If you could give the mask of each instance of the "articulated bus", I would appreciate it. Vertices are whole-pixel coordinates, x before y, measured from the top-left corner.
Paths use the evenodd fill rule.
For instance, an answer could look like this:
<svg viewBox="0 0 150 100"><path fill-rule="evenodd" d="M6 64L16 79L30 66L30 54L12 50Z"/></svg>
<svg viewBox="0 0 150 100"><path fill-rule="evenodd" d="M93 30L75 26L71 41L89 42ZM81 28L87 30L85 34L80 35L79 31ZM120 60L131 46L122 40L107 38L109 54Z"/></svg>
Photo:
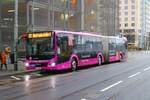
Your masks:
<svg viewBox="0 0 150 100"><path fill-rule="evenodd" d="M113 62L118 61L122 61L127 59L127 39L123 37L113 36L102 36L97 34L82 32L73 32L56 30L55 31L41 32L31 32L27 33L26 40L26 58L25 65L27 70L33 70L37 69L46 70L61 70L70 69L74 71L78 68L84 67L88 65L101 65L101 64Z"/></svg>

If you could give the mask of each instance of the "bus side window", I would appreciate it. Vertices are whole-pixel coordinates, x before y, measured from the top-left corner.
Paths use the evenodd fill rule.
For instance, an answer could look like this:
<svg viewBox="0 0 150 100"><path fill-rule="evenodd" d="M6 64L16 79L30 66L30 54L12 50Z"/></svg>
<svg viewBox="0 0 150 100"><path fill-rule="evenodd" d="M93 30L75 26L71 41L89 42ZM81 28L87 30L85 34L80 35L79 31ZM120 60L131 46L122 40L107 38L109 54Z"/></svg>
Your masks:
<svg viewBox="0 0 150 100"><path fill-rule="evenodd" d="M57 53L60 54L61 53L60 48L61 41L60 40L61 38L57 36Z"/></svg>
<svg viewBox="0 0 150 100"><path fill-rule="evenodd" d="M60 56L67 56L68 54L67 55L68 49L68 37L67 36L64 36L60 37L60 39L58 45L58 53L62 55Z"/></svg>

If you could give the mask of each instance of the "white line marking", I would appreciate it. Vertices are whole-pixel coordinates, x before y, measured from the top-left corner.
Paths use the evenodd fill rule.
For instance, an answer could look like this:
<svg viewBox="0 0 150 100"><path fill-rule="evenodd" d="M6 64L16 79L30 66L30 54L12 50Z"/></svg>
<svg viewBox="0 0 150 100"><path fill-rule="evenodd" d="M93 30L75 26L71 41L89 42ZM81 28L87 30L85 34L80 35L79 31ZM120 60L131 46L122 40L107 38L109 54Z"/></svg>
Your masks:
<svg viewBox="0 0 150 100"><path fill-rule="evenodd" d="M84 98L83 98L80 100L88 100Z"/></svg>
<svg viewBox="0 0 150 100"><path fill-rule="evenodd" d="M150 70L150 67L146 68L145 67L144 71Z"/></svg>
<svg viewBox="0 0 150 100"><path fill-rule="evenodd" d="M12 76L10 77L17 80L21 80L21 79L14 76Z"/></svg>
<svg viewBox="0 0 150 100"><path fill-rule="evenodd" d="M107 87L99 91L103 92L119 84L123 82L124 81L118 81L118 82Z"/></svg>
<svg viewBox="0 0 150 100"><path fill-rule="evenodd" d="M142 73L140 72L138 72L128 77L129 78L135 77L136 76Z"/></svg>

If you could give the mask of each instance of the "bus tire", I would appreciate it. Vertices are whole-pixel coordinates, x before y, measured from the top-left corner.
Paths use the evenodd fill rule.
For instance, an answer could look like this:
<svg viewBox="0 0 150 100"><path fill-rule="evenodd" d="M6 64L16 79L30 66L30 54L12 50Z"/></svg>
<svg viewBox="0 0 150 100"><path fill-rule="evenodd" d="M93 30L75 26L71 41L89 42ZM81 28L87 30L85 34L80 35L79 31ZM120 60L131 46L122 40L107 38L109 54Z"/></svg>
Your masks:
<svg viewBox="0 0 150 100"><path fill-rule="evenodd" d="M123 62L124 60L123 56L124 55L120 54L120 62Z"/></svg>
<svg viewBox="0 0 150 100"><path fill-rule="evenodd" d="M99 54L98 59L98 64L99 66L102 65L102 58Z"/></svg>
<svg viewBox="0 0 150 100"><path fill-rule="evenodd" d="M77 62L74 57L71 62L71 69L72 71L76 71L77 69Z"/></svg>

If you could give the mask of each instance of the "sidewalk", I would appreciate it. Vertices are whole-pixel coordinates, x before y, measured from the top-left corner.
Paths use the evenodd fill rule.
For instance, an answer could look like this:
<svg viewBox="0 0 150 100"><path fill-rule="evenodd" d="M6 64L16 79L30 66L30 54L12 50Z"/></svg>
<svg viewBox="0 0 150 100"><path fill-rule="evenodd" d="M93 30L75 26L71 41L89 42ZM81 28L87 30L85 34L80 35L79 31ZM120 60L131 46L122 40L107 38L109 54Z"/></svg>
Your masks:
<svg viewBox="0 0 150 100"><path fill-rule="evenodd" d="M6 70L4 65L2 70L0 70L0 77L5 76L16 74L17 74L21 73L19 74L27 72L24 66L24 63L22 61L18 61L18 71L14 71L14 65L12 64L7 65L8 69Z"/></svg>

